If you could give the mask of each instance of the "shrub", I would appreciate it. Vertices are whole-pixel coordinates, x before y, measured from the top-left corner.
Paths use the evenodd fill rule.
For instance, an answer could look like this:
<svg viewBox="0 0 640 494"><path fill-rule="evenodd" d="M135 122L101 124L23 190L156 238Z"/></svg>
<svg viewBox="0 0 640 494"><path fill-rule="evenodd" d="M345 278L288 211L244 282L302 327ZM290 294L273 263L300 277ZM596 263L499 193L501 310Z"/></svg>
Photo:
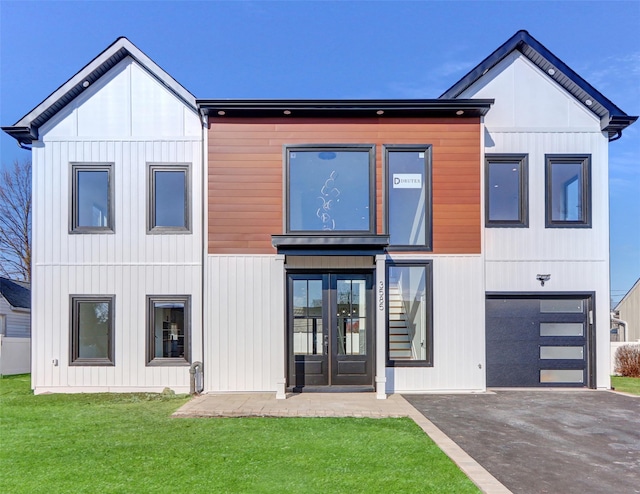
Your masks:
<svg viewBox="0 0 640 494"><path fill-rule="evenodd" d="M627 377L640 377L640 345L625 345L618 348L615 354L615 371L621 375Z"/></svg>

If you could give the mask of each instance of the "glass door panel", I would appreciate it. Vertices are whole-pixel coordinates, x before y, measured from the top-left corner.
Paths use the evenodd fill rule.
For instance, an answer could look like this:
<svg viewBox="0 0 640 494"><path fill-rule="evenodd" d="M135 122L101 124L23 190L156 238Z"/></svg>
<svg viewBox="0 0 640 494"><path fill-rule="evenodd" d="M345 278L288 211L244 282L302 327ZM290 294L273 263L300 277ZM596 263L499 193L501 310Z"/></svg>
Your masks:
<svg viewBox="0 0 640 494"><path fill-rule="evenodd" d="M322 284L322 280L293 280L293 351L294 355L320 355L325 354L323 342L324 338L323 333L323 326L322 309L323 303Z"/></svg>
<svg viewBox="0 0 640 494"><path fill-rule="evenodd" d="M367 355L366 342L366 303L365 280L338 280L336 288L337 290L337 317L338 321L336 335L336 340L338 355Z"/></svg>
<svg viewBox="0 0 640 494"><path fill-rule="evenodd" d="M289 384L295 389L307 386L343 385L373 386L373 335L368 333L373 328L371 299L373 278L371 274L342 274L326 273L288 274L288 312Z"/></svg>

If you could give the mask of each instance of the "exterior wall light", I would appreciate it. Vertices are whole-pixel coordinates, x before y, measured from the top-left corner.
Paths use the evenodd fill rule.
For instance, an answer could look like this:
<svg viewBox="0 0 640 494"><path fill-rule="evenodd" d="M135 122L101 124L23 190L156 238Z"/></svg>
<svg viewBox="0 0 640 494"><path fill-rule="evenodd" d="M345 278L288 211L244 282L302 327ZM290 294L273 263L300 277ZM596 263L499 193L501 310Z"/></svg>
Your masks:
<svg viewBox="0 0 640 494"><path fill-rule="evenodd" d="M537 274L536 279L541 282L541 286L544 286L546 282L550 280L551 276L550 274Z"/></svg>

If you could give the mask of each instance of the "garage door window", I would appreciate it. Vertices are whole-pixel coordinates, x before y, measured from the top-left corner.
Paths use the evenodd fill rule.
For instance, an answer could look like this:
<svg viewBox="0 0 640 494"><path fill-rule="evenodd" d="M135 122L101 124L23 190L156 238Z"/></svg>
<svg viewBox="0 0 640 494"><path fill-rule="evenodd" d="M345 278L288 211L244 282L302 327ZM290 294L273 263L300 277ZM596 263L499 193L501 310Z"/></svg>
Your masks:
<svg viewBox="0 0 640 494"><path fill-rule="evenodd" d="M584 346L542 346L540 349L540 359L577 359L581 360L584 359Z"/></svg>
<svg viewBox="0 0 640 494"><path fill-rule="evenodd" d="M584 336L584 324L580 323L540 323L540 336Z"/></svg>
<svg viewBox="0 0 640 494"><path fill-rule="evenodd" d="M540 313L584 313L584 307L583 300L548 299L550 300L540 300Z"/></svg>
<svg viewBox="0 0 640 494"><path fill-rule="evenodd" d="M542 369L540 372L540 383L554 383L558 384L562 383L571 384L578 384L584 382L584 370L562 369Z"/></svg>

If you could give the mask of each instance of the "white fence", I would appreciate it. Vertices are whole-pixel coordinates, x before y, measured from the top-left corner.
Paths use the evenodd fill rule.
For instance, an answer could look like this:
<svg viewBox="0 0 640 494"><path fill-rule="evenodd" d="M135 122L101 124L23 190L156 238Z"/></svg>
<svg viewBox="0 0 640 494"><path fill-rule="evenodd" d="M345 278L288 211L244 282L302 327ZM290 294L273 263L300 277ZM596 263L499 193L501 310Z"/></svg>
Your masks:
<svg viewBox="0 0 640 494"><path fill-rule="evenodd" d="M31 372L31 338L25 338L7 337L0 334L0 375L10 375L27 373Z"/></svg>
<svg viewBox="0 0 640 494"><path fill-rule="evenodd" d="M618 348L625 345L640 345L640 341L638 342L612 342L610 343L611 351L611 367L610 371L611 375L615 375L615 354Z"/></svg>

